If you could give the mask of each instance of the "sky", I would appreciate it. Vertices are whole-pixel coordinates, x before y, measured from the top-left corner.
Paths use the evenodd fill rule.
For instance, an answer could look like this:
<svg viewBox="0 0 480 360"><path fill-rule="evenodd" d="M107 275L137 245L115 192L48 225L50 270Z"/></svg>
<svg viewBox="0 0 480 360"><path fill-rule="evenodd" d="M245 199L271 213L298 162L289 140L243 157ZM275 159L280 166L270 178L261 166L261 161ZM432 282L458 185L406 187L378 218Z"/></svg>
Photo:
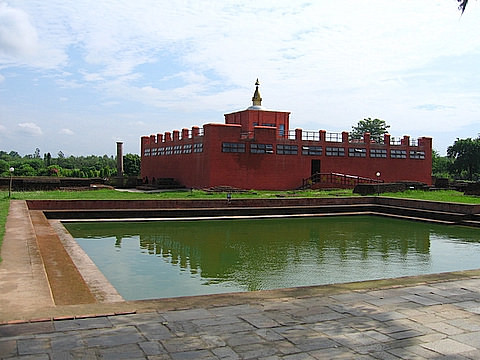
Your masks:
<svg viewBox="0 0 480 360"><path fill-rule="evenodd" d="M33 154L38 147L42 154L49 152L54 156L60 151L67 155L116 155L116 141L124 142L124 153L140 154L140 137L210 123L224 123L224 114L246 109L251 104L255 80L259 78L264 107L273 110L290 111L290 128L332 132L350 131L361 119L370 117L386 120L392 137L433 137L433 149L444 155L457 138L477 137L480 132L480 1L470 1L463 16L458 10L456 0L387 1L383 0L263 0L230 1L99 0L0 0L0 151L18 151L21 155Z"/></svg>

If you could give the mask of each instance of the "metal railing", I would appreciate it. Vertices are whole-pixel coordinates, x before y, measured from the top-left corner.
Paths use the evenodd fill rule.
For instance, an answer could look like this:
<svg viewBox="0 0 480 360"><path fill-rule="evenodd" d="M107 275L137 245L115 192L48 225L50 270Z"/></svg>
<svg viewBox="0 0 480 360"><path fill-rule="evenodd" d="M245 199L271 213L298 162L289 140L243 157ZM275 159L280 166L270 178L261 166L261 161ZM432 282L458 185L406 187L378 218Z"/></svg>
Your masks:
<svg viewBox="0 0 480 360"><path fill-rule="evenodd" d="M311 131L302 131L302 140L307 141L320 141L320 136L319 132Z"/></svg>
<svg viewBox="0 0 480 360"><path fill-rule="evenodd" d="M330 133L328 132L327 131L325 140L328 142L339 142L339 143L343 142L342 133Z"/></svg>
<svg viewBox="0 0 480 360"><path fill-rule="evenodd" d="M311 187L312 185L320 183L327 184L331 184L332 186L336 186L352 188L356 186L355 185L363 183L382 183L385 181L376 179L358 176L336 173L315 173L310 177L306 179L302 179L302 189L306 189Z"/></svg>
<svg viewBox="0 0 480 360"><path fill-rule="evenodd" d="M390 145L396 146L398 145L402 145L402 140L401 138L397 138L391 137L390 140Z"/></svg>

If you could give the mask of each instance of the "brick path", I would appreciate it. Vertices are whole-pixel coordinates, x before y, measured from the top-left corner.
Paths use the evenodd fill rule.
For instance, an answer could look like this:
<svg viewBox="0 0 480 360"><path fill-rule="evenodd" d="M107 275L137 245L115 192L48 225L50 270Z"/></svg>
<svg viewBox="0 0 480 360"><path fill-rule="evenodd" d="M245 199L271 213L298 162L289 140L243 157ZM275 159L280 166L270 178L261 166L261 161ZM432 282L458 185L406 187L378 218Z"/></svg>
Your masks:
<svg viewBox="0 0 480 360"><path fill-rule="evenodd" d="M441 359L480 359L480 277L474 278L376 290L358 290L329 295L309 295L299 298L262 299L258 303L223 306L210 305L181 310L157 311L133 314L0 325L0 353L3 359L217 359Z"/></svg>

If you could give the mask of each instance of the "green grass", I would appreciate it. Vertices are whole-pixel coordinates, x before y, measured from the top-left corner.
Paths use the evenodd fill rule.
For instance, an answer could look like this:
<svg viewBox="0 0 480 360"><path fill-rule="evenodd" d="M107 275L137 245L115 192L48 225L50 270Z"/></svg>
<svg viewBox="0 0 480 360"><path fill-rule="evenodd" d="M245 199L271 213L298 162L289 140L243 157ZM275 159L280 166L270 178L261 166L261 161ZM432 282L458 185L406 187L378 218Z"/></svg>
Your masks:
<svg viewBox="0 0 480 360"><path fill-rule="evenodd" d="M6 197L0 197L0 250L1 248L5 232L5 225L9 207L10 202L8 198ZM0 263L2 259L0 256Z"/></svg>
<svg viewBox="0 0 480 360"><path fill-rule="evenodd" d="M99 200L119 200L130 199L134 200L145 199L226 199L226 193L211 193L200 190L184 191L172 191L144 193L140 192L126 192L109 189L97 189L99 190L76 191L48 191L14 192L11 199L26 200L51 200L66 199ZM338 190L320 191L316 190L296 191L257 191L252 190L242 193L232 193L232 198L266 198L289 197L318 197L341 196L353 196L352 190ZM0 192L0 199L9 196L6 192Z"/></svg>
<svg viewBox="0 0 480 360"><path fill-rule="evenodd" d="M463 195L463 193L458 191L452 190L425 191L419 190L407 190L407 191L396 193L388 193L380 194L383 196L399 198L408 198L413 199L433 201L446 202L460 203L473 204L480 204L480 197L474 196Z"/></svg>
<svg viewBox="0 0 480 360"><path fill-rule="evenodd" d="M122 200L129 199L133 200L152 199L226 199L226 193L209 193L201 190L185 191L173 191L152 193L130 192L125 192L108 189L96 189L98 190L76 191L48 191L14 192L11 199L22 200L46 200L69 199L94 200ZM382 196L446 202L465 203L470 204L480 204L480 197L466 196L461 192L450 190L431 191L410 190L400 193L384 193ZM322 191L316 190L294 191L256 191L252 190L244 193L233 193L231 198L268 198L301 197L324 197L357 196L350 190L334 190ZM0 191L0 249L2 243L5 231L5 224L8 212L9 204L8 192L4 191Z"/></svg>

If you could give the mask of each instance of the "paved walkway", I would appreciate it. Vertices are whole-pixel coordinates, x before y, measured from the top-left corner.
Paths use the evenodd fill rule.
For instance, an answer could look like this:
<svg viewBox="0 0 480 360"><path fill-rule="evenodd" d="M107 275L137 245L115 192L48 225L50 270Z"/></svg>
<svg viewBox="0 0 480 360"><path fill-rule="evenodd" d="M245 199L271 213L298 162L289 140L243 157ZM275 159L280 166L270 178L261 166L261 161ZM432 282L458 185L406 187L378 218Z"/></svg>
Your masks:
<svg viewBox="0 0 480 360"><path fill-rule="evenodd" d="M25 215L19 206L9 216L9 223L14 218L25 226L26 232L8 229L2 254L4 261L0 266L0 286L4 293L0 294L0 359L272 359L480 359L480 271L461 272L400 279L227 295L219 295L147 301L64 305L53 304L42 272L34 242L31 241L32 229L22 222ZM29 293L26 286L13 282L16 276L23 281L29 281L38 292ZM18 263L11 259L18 254Z"/></svg>
<svg viewBox="0 0 480 360"><path fill-rule="evenodd" d="M460 280L378 290L362 290L332 295L307 296L302 298L266 299L255 304L244 304L224 306L205 306L182 310L145 312L146 313L12 324L0 326L0 354L6 359L255 359L480 359L480 279Z"/></svg>

